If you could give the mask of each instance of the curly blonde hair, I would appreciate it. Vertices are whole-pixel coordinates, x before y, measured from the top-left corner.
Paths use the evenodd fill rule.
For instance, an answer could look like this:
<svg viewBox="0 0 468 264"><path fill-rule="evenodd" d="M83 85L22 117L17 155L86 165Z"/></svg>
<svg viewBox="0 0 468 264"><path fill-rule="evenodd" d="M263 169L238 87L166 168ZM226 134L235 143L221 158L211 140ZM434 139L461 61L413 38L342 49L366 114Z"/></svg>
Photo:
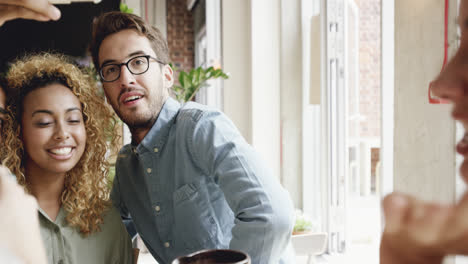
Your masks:
<svg viewBox="0 0 468 264"><path fill-rule="evenodd" d="M8 95L7 109L8 113L4 131L3 163L16 175L18 182L28 190L28 180L25 175L24 156L24 145L20 138L21 132L21 122L24 98L32 90L54 83L59 83L69 88L79 100L82 106L82 111L87 138L84 152L81 158L74 168L67 173L64 189L61 195L62 206L68 213L66 219L69 225L78 228L84 236L100 231L100 225L103 221L103 215L110 204L109 197L109 187L107 176L109 169L109 164L106 159L107 146L106 139L111 139L111 145L116 141L113 131L116 121L109 107L105 105L104 100L99 93L95 82L90 74L86 73L70 62L68 58L63 55L43 53L42 54L30 55L16 61L12 66L6 76Z"/></svg>

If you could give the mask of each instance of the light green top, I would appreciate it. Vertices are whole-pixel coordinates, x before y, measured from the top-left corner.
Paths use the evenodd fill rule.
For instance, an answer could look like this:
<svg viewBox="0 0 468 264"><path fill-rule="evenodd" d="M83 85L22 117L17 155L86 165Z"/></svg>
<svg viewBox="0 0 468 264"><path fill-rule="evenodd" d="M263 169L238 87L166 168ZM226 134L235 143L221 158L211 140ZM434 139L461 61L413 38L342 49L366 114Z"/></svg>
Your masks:
<svg viewBox="0 0 468 264"><path fill-rule="evenodd" d="M101 264L105 263L114 264L133 264L133 253L131 240L122 222L119 214L115 208L111 207L104 215L104 223L100 225L101 231L92 234L84 238L77 228L68 226L65 218L67 213L64 209L60 209L55 222L52 221L43 210L39 208L40 229L47 255L48 263L53 264L79 264L83 263L90 264Z"/></svg>

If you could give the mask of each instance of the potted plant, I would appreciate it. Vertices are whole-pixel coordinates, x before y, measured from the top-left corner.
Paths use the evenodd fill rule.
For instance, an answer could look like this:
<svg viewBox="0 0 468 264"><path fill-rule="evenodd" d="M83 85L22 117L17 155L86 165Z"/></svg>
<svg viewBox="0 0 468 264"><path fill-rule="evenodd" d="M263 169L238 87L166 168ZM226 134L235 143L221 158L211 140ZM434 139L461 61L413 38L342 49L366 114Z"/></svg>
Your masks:
<svg viewBox="0 0 468 264"><path fill-rule="evenodd" d="M221 70L223 69L211 67L207 68L198 67L193 69L188 72L183 71L179 71L179 84L173 85L173 90L176 97L178 101L182 103L186 102L191 101L199 89L207 85L207 81L211 79L216 79L218 78L227 79L230 77L225 73Z"/></svg>
<svg viewBox="0 0 468 264"><path fill-rule="evenodd" d="M319 232L316 222L312 221L311 218L300 210L296 210L296 219L291 240L294 249L297 256L308 256L308 264L317 255L323 254L325 252L327 240L327 233Z"/></svg>
<svg viewBox="0 0 468 264"><path fill-rule="evenodd" d="M308 233L315 232L317 231L317 227L316 225L307 214L303 213L301 210L297 209L296 212L296 219L295 224L293 230L293 235L303 234Z"/></svg>

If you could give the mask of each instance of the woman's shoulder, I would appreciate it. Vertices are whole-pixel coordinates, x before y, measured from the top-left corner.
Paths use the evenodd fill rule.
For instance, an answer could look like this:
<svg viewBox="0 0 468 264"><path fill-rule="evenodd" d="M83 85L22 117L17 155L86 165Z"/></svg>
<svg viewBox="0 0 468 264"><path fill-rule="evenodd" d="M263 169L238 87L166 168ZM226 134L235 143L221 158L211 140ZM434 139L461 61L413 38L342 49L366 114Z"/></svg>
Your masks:
<svg viewBox="0 0 468 264"><path fill-rule="evenodd" d="M104 231L104 229L110 229L114 231L115 232L117 228L125 227L124 226L121 217L117 209L112 205L110 205L108 209L103 212L103 222L101 226L101 231Z"/></svg>

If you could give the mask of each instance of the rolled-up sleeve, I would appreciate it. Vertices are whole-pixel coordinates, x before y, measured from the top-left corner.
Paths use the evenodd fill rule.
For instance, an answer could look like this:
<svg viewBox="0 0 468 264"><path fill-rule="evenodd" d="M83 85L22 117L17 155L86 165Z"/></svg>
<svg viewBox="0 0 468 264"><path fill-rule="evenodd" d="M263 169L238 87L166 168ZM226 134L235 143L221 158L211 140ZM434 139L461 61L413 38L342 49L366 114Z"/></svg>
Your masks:
<svg viewBox="0 0 468 264"><path fill-rule="evenodd" d="M213 175L215 181L224 193L225 197L235 216L235 224L232 230L232 238L229 248L246 252L252 257L252 263L278 263L289 243L294 221L294 212L293 205L288 193L273 175L270 170L252 147L246 142L232 122L224 114L217 112L204 112L202 117L195 123L191 140L191 147L192 155L201 168L209 175Z"/></svg>

